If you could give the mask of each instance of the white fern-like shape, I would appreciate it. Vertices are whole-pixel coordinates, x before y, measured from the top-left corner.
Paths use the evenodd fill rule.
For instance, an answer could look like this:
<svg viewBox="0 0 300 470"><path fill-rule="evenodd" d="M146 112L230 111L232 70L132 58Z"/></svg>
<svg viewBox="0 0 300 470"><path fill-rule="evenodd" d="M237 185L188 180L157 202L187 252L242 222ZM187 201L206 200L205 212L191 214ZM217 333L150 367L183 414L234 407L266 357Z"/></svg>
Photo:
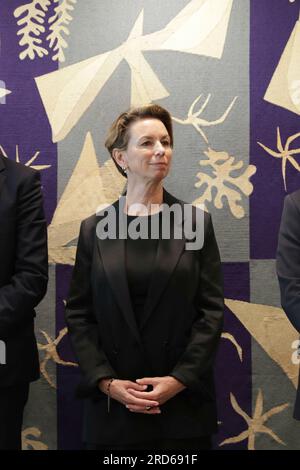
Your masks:
<svg viewBox="0 0 300 470"><path fill-rule="evenodd" d="M52 58L52 60L57 61L64 62L65 60L64 50L68 45L62 34L69 35L69 30L67 27L73 19L70 13L74 9L74 5L78 0L64 0L54 8L54 15L48 19L51 26L49 27L50 33L47 37L50 47L55 53ZM54 0L55 3L57 3L61 0Z"/></svg>
<svg viewBox="0 0 300 470"><path fill-rule="evenodd" d="M45 32L44 21L45 23L45 16L51 3L50 0L32 0L31 2L20 6L14 10L14 14L15 18L21 18L17 21L17 25L21 27L17 33L18 36L22 36L19 42L20 46L25 46L25 48L19 55L19 59L24 60L28 56L32 61L36 55L40 58L48 54L47 48L41 47L42 39L38 37Z"/></svg>

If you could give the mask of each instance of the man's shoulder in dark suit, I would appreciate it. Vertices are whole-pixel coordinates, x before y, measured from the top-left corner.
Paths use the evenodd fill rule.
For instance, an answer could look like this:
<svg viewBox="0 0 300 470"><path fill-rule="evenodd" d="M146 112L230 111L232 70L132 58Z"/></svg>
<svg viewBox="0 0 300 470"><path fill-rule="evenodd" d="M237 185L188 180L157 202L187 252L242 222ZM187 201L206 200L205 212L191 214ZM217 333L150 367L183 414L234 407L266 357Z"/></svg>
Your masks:
<svg viewBox="0 0 300 470"><path fill-rule="evenodd" d="M37 176L39 175L38 171L21 163L17 162L6 157L0 154L0 172L4 170L8 171L9 175L13 175L16 179L16 182L22 181L22 180L34 175Z"/></svg>
<svg viewBox="0 0 300 470"><path fill-rule="evenodd" d="M299 211L300 209L300 189L299 189L295 191L286 195L285 200L288 204L290 202L295 204Z"/></svg>

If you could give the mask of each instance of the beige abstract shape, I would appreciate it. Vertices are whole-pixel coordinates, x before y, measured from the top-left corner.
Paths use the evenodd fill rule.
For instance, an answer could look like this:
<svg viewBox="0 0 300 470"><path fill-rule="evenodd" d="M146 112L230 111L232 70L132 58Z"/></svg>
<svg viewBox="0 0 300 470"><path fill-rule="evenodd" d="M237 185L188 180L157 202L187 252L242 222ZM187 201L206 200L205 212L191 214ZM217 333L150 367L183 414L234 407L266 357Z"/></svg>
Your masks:
<svg viewBox="0 0 300 470"><path fill-rule="evenodd" d="M39 440L38 440L41 436L41 431L36 427L30 427L23 430L21 435L22 441L22 450L48 450L48 446Z"/></svg>
<svg viewBox="0 0 300 470"><path fill-rule="evenodd" d="M132 56L127 56L127 61L131 70L131 106L138 106L147 103L164 98L170 94L162 84L153 70L145 59L142 53L137 52Z"/></svg>
<svg viewBox="0 0 300 470"><path fill-rule="evenodd" d="M3 98L9 94L11 94L11 91L5 88L0 87L0 99Z"/></svg>
<svg viewBox="0 0 300 470"><path fill-rule="evenodd" d="M253 186L249 179L256 171L255 165L248 165L240 175L236 176L230 175L237 170L241 170L244 164L241 160L234 164L235 157L230 156L227 152L217 151L210 148L203 153L209 158L206 160L200 160L199 165L207 168L211 171L212 175L200 172L196 175L200 181L195 183L195 187L204 189L202 195L193 201L193 204L204 204L212 201L213 187L217 190L214 200L214 204L217 209L223 209L223 198L227 200L232 214L237 218L241 218L245 216L245 211L241 204L241 192L248 197L253 191Z"/></svg>
<svg viewBox="0 0 300 470"><path fill-rule="evenodd" d="M227 33L228 23L232 5L232 0L191 0L164 29L147 35L143 35L143 9L139 15L126 41L115 49L42 76L36 77L35 80L51 126L53 141L56 142L63 139L77 123L111 76L114 71L123 59L128 63L131 71L131 105L143 104L169 96L168 92L143 56L142 52L173 48L172 44L166 42L172 38L178 29L189 30L187 50L183 41L179 50L219 58L221 57ZM198 22L192 18L204 15L202 21L205 25L205 31L210 33L208 38L200 32ZM212 31L214 35L214 41L211 40ZM195 45L190 49L191 43Z"/></svg>
<svg viewBox="0 0 300 470"><path fill-rule="evenodd" d="M295 25L275 71L265 94L264 99L269 102L291 111L299 115L300 113L300 58L299 50L300 38L300 21L298 20Z"/></svg>
<svg viewBox="0 0 300 470"><path fill-rule="evenodd" d="M239 356L240 361L242 362L243 358L243 354L241 346L238 343L234 337L234 336L229 333L225 332L223 333L222 333L221 337L230 341L235 347Z"/></svg>
<svg viewBox="0 0 300 470"><path fill-rule="evenodd" d="M49 250L49 263L74 264L75 258L76 246L65 246L78 237L80 224L82 220L91 215L96 213L98 206L102 204L108 205L115 201L121 194L124 186L124 178L117 170L112 160L106 161L103 166L99 166L91 134L88 131L81 154L70 179L61 197L48 230Z"/></svg>
<svg viewBox="0 0 300 470"><path fill-rule="evenodd" d="M223 123L227 117L231 110L237 98L236 96L230 104L221 117L213 121L209 121L199 117L205 109L210 99L211 94L209 94L203 104L197 112L194 111L194 108L200 99L202 95L200 94L194 101L189 109L188 113L187 118L183 120L172 116L172 119L176 122L185 125L192 125L200 134L206 143L208 144L208 140L206 135L202 127L208 127L217 125Z"/></svg>
<svg viewBox="0 0 300 470"><path fill-rule="evenodd" d="M281 158L282 162L281 168L285 191L287 191L286 176L286 165L288 161L296 170L300 172L300 167L299 165L293 156L294 155L300 154L300 148L296 149L289 149L290 146L293 141L300 137L300 133L296 133L288 138L284 147L283 146L279 127L277 127L277 146L278 152L274 151L263 144L259 142L257 142L268 154L276 158Z"/></svg>
<svg viewBox="0 0 300 470"><path fill-rule="evenodd" d="M233 409L245 420L248 426L247 430L234 437L228 438L221 442L220 446L227 444L231 444L243 441L243 440L248 439L248 450L255 450L255 438L256 434L267 434L280 444L286 445L270 428L265 425L265 422L272 416L281 412L289 406L289 402L275 407L264 413L263 412L263 395L261 390L259 388L253 417L250 417L239 405L234 395L230 392L230 398Z"/></svg>
<svg viewBox="0 0 300 470"><path fill-rule="evenodd" d="M219 59L222 57L233 0L202 0L195 3L191 2L182 10L181 15L176 16L168 25L168 29L173 30L173 34L165 41L161 44L161 49L173 50L214 57ZM182 17L186 17L186 21L182 22Z"/></svg>
<svg viewBox="0 0 300 470"><path fill-rule="evenodd" d="M265 305L257 304L234 300L226 299L225 304L230 309L249 332L251 335L270 357L273 361L277 363L293 384L296 389L298 381L299 366L292 363L292 355L293 351L292 346L293 342L298 338L298 334L289 321L281 308Z"/></svg>
<svg viewBox="0 0 300 470"><path fill-rule="evenodd" d="M36 78L35 80L51 125L53 136L53 142L57 142L65 137L78 121L82 115L94 100L106 82L119 64L121 60L116 52L102 54L98 56Z"/></svg>
<svg viewBox="0 0 300 470"><path fill-rule="evenodd" d="M65 361L61 359L57 351L57 347L60 342L67 333L67 328L65 327L64 329L60 330L59 334L57 338L53 340L47 332L40 330L47 342L46 344L37 343L39 351L45 351L45 355L43 359L40 363L40 369L41 373L52 388L57 388L55 383L46 370L46 366L49 360L52 360L55 364L67 366L77 367L78 364L69 361Z"/></svg>
<svg viewBox="0 0 300 470"><path fill-rule="evenodd" d="M137 50L136 45L136 40L142 36L143 30L144 11L142 10L135 23L130 33L128 38L119 49L119 52L127 62L131 71L131 106L137 106L150 101L163 98L169 95L168 91L166 89L162 84L144 57L141 51Z"/></svg>

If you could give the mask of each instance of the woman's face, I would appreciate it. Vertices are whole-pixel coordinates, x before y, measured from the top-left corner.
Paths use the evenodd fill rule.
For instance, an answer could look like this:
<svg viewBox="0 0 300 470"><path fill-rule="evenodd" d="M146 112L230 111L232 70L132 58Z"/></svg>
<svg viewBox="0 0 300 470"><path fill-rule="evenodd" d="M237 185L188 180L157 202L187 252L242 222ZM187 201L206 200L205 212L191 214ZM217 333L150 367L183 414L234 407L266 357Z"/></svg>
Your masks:
<svg viewBox="0 0 300 470"><path fill-rule="evenodd" d="M128 167L127 172L128 180L132 177L153 180L160 180L166 177L169 171L172 157L171 139L164 124L160 120L152 118L147 118L131 123L129 130L129 139L127 149L122 152L124 164Z"/></svg>

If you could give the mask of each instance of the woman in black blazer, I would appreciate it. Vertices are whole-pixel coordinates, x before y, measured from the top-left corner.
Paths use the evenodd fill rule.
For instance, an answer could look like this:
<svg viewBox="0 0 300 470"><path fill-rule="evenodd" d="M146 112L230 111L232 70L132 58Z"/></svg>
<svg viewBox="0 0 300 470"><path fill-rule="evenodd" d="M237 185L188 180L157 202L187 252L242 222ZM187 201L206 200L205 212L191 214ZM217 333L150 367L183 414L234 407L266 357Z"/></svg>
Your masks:
<svg viewBox="0 0 300 470"><path fill-rule="evenodd" d="M118 169L127 179L127 193L113 204L82 222L79 237L76 259L66 311L66 319L72 344L83 375L77 394L85 399L83 440L87 449L210 449L210 436L217 430L217 420L213 373L213 364L222 329L223 319L223 296L220 258L210 215L170 195L163 187L163 179L167 176L172 159L173 137L171 116L163 107L153 104L122 113L111 126L105 143Z"/></svg>

